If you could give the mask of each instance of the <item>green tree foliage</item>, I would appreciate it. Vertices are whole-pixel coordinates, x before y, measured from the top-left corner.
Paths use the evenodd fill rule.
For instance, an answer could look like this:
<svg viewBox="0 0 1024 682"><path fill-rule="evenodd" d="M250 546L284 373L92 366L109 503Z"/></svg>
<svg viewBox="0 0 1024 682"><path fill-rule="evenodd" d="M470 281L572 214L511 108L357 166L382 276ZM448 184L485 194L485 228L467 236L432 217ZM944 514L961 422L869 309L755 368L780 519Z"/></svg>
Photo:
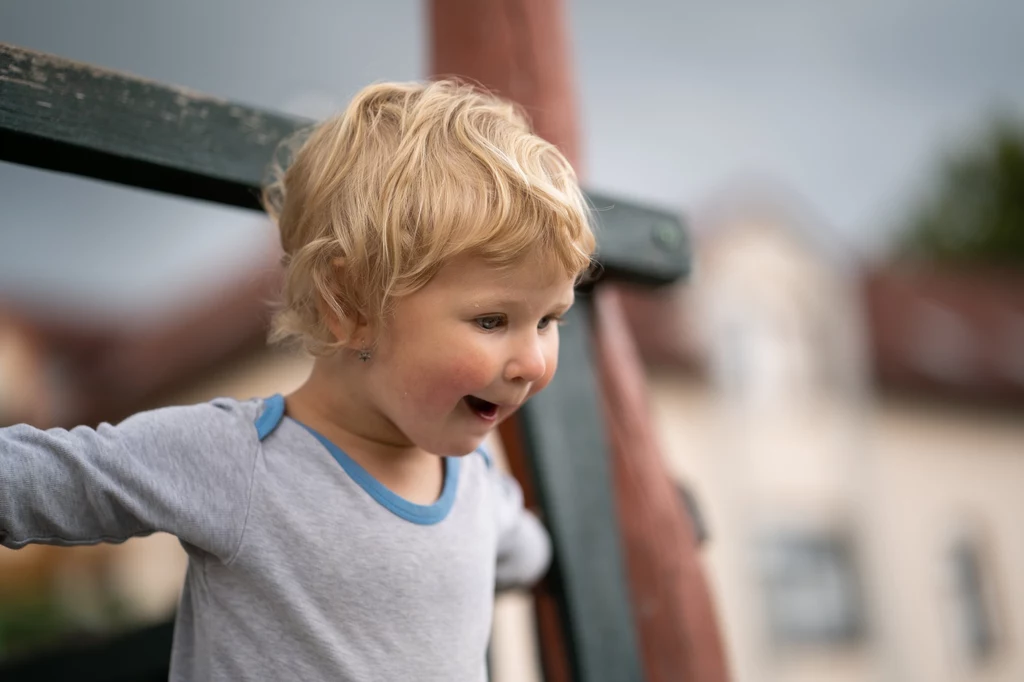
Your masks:
<svg viewBox="0 0 1024 682"><path fill-rule="evenodd" d="M996 120L985 133L969 145L949 156L941 167L933 187L912 215L901 249L904 255L934 261L961 264L983 264L1024 268L1024 122L1003 118Z"/></svg>

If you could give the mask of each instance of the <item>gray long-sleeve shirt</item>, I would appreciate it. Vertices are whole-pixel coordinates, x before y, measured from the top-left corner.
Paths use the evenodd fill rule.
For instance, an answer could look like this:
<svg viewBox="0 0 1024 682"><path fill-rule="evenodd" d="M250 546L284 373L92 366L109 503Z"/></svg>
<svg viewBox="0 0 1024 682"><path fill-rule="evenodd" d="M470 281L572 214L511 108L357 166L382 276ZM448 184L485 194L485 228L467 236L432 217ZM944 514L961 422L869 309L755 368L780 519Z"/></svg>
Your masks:
<svg viewBox="0 0 1024 682"><path fill-rule="evenodd" d="M190 558L176 623L170 680L254 680L287 679L349 681L392 680L479 682L486 679L485 653L490 634L494 589L536 581L550 560L550 545L544 529L524 508L517 484L493 469L483 452L445 460L445 481L441 497L432 505L415 505L390 492L343 452L300 423L283 416L282 397L242 402L223 398L196 406L167 408L138 414L115 426L42 431L23 425L0 430L0 543L14 549L33 542L68 545L118 541L163 530L178 536Z"/></svg>

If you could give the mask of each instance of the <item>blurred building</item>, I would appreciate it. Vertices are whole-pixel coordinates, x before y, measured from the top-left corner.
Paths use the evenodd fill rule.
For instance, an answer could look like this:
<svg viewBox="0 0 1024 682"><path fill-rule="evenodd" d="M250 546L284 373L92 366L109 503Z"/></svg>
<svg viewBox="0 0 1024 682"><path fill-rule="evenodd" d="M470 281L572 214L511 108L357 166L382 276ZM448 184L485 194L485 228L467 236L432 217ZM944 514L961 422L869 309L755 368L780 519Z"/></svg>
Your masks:
<svg viewBox="0 0 1024 682"><path fill-rule="evenodd" d="M1024 340L1024 275L995 272L950 272L910 265L865 266L852 260L807 211L778 192L755 195L734 192L697 216L697 270L689 285L650 296L631 293L631 321L651 371L652 401L674 472L694 490L711 531L706 555L738 681L852 680L1024 680L1024 580L1024 541L1017 524L1024 515Z"/></svg>

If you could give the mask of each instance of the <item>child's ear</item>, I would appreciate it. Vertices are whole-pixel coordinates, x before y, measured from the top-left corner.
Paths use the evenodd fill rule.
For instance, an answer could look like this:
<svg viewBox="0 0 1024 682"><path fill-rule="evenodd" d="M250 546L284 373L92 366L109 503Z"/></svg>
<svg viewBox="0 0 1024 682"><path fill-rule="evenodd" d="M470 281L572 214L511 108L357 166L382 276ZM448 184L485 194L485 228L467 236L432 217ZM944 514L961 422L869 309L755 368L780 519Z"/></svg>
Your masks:
<svg viewBox="0 0 1024 682"><path fill-rule="evenodd" d="M356 350L362 350L366 349L372 345L373 330L365 315L360 312L355 312L352 316L349 322L350 334L345 345L351 349Z"/></svg>
<svg viewBox="0 0 1024 682"><path fill-rule="evenodd" d="M339 314L338 310L327 300L326 295L321 295L317 301L317 307L319 315L335 339L343 345L348 345L352 335L352 322L347 315ZM334 303L344 309L339 303L336 298Z"/></svg>
<svg viewBox="0 0 1024 682"><path fill-rule="evenodd" d="M322 296L317 301L318 311L331 333L343 346L357 350L365 348L369 343L372 333L367 317L363 312L348 304L339 284L342 280L342 271L345 265L345 257L337 257L332 260L335 272L333 284L329 295L333 297L334 306Z"/></svg>

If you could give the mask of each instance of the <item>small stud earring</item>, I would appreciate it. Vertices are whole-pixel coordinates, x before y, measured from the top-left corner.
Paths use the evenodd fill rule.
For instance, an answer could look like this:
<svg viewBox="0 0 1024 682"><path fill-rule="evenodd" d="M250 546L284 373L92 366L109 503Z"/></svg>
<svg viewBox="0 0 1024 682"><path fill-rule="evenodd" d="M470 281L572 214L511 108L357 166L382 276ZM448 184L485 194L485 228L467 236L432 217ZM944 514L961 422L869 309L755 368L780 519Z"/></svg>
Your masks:
<svg viewBox="0 0 1024 682"><path fill-rule="evenodd" d="M365 349L360 349L358 353L358 357L360 361L364 362L368 361L371 357L371 352L364 348Z"/></svg>

